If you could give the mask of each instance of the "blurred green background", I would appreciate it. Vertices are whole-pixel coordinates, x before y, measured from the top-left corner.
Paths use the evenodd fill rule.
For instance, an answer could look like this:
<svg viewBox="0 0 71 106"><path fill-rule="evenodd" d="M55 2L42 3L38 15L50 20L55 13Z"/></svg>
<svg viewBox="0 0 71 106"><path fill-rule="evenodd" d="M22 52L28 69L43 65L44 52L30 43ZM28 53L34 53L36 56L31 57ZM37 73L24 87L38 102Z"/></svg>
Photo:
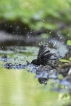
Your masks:
<svg viewBox="0 0 71 106"><path fill-rule="evenodd" d="M0 0L0 24L5 23L11 27L11 25L15 24L15 23L17 24L18 22L18 24L25 33L26 28L28 32L29 31L33 30L32 31L42 30L42 28L43 28L50 31L57 29L59 29L59 27L64 26L65 26L63 30L62 31L63 34L67 36L71 36L70 33L71 35L71 0L38 0L40 1L36 0L5 0L7 1L3 0ZM23 30L22 28L23 26Z"/></svg>

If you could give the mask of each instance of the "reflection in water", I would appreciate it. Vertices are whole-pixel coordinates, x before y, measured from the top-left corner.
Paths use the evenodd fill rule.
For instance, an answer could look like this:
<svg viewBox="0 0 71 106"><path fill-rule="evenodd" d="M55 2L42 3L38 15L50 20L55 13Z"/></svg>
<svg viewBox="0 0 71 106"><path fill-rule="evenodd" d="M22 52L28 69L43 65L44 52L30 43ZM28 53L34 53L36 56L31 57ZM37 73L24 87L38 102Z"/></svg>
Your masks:
<svg viewBox="0 0 71 106"><path fill-rule="evenodd" d="M52 93L48 92L47 87L46 85L46 87L42 85L39 85L37 81L37 79L33 80L34 76L34 74L28 73L24 70L11 70L1 69L0 72L1 72L0 77L0 106L42 106L40 105L44 106L48 106L46 105L52 106L52 104L54 104L56 100L57 96L57 94L56 93Z"/></svg>

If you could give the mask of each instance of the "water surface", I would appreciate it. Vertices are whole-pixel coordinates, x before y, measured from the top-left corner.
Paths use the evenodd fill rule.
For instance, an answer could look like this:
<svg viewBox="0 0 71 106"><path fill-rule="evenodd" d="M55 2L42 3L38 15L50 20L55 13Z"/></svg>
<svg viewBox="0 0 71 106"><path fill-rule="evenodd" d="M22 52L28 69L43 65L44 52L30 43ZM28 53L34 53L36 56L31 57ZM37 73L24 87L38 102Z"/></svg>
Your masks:
<svg viewBox="0 0 71 106"><path fill-rule="evenodd" d="M25 47L19 46L21 47L15 46L11 46L9 47L4 47L4 48L0 50L0 106L58 106L56 105L62 106L60 105L64 103L63 99L62 101L58 99L59 97L59 93L50 91L49 88L49 86L45 85L47 86L43 85L39 84L39 83L36 77L35 78L35 73L27 72L27 70L23 68L24 69L19 68L7 69L3 66L7 63L17 64L21 64L24 65L28 63L25 61L31 62L32 59L36 58L38 52L38 48L36 47ZM3 57L5 55L7 55L7 60L5 61Z"/></svg>

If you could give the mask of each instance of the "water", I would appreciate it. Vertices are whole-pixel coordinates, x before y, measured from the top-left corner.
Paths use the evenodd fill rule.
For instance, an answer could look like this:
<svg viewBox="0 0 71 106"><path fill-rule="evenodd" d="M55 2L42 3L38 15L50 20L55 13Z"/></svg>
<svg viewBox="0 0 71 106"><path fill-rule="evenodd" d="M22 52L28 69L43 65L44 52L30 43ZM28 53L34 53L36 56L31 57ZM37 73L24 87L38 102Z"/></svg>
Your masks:
<svg viewBox="0 0 71 106"><path fill-rule="evenodd" d="M32 59L36 58L38 52L38 48L36 47L25 47L19 46L21 47L15 46L11 46L9 47L5 47L4 49L0 50L0 106L57 106L59 103L59 106L61 106L63 104L63 100L60 100L59 102L58 96L59 98L59 93L50 91L49 88L49 84L48 82L48 86L43 85L39 84L39 83L36 77L35 76L35 72L33 73L32 74L30 70L28 73L29 67L27 66L26 65L28 60L28 62L31 62ZM8 69L4 67L7 63L9 63L14 66L13 67L9 69ZM27 67L28 67L26 71L26 68L24 68L25 65ZM22 66L19 66L19 64L22 64ZM22 67L23 65L23 68Z"/></svg>

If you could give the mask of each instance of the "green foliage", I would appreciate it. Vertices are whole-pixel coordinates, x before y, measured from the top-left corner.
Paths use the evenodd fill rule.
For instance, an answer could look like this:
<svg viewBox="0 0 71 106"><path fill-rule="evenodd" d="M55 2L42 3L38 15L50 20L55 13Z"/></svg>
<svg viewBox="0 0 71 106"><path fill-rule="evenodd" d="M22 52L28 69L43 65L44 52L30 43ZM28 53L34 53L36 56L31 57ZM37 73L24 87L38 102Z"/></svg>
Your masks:
<svg viewBox="0 0 71 106"><path fill-rule="evenodd" d="M66 28L63 33L65 34L69 34L68 36L70 36L69 32L71 33L70 30L71 14L71 1L69 0L38 0L40 1L36 0L5 0L7 1L3 0L0 0L0 22L4 20L19 20L24 23L27 24L28 24L28 26L34 30L38 30L42 28L43 26L43 28L52 30L58 28L60 23L65 23L67 27Z"/></svg>
<svg viewBox="0 0 71 106"><path fill-rule="evenodd" d="M71 46L71 40L69 40L68 39L67 44Z"/></svg>
<svg viewBox="0 0 71 106"><path fill-rule="evenodd" d="M66 63L70 61L64 59L60 59L61 62Z"/></svg>

